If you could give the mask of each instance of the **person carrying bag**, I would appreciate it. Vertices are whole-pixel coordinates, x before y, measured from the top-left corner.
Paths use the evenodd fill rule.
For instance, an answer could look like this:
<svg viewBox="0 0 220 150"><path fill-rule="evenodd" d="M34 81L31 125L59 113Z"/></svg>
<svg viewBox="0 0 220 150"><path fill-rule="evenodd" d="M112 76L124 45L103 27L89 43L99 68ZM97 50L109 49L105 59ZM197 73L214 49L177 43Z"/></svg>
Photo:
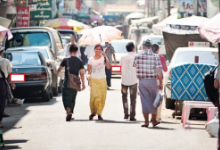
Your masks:
<svg viewBox="0 0 220 150"><path fill-rule="evenodd" d="M59 69L58 70L58 76L60 73L64 66L65 68L65 77L62 90L62 94L63 104L67 114L66 119L66 121L70 121L72 118L72 114L75 106L75 102L77 94L77 92L85 89L84 76L84 67L83 63L77 56L78 47L74 44L73 44L69 46L70 57L64 58L60 65ZM81 87L81 82L82 80L82 90ZM79 75L80 73L80 77L79 79ZM81 77L81 81L80 80Z"/></svg>

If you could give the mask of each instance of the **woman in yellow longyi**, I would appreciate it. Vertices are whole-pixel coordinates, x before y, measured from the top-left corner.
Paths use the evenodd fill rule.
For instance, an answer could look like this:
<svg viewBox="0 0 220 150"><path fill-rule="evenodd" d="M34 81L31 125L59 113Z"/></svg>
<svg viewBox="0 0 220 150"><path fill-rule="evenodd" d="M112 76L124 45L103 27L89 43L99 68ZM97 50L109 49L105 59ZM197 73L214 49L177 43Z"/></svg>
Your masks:
<svg viewBox="0 0 220 150"><path fill-rule="evenodd" d="M91 114L89 117L90 120L92 120L94 116L98 115L98 120L103 120L102 116L101 116L105 103L107 91L107 87L105 69L105 65L108 69L110 68L110 64L107 58L105 53L103 51L102 45L98 44L94 47L95 55L96 56L89 58L88 67L88 71L87 78L90 82L90 104Z"/></svg>

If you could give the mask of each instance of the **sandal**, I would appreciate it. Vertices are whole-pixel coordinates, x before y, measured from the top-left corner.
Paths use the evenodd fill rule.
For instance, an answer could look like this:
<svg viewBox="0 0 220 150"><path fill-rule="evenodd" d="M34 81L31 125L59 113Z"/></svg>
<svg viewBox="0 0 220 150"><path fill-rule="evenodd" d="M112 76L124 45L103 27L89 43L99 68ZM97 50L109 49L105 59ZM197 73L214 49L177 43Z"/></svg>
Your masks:
<svg viewBox="0 0 220 150"><path fill-rule="evenodd" d="M66 110L67 114L66 119L66 121L70 121L72 117L72 113L69 107L67 107Z"/></svg>
<svg viewBox="0 0 220 150"><path fill-rule="evenodd" d="M89 116L89 120L93 120L93 117L97 115L94 114L92 114Z"/></svg>
<svg viewBox="0 0 220 150"><path fill-rule="evenodd" d="M103 120L103 119L99 114L98 116L98 120Z"/></svg>
<svg viewBox="0 0 220 150"><path fill-rule="evenodd" d="M140 127L144 127L148 128L149 124L145 124Z"/></svg>
<svg viewBox="0 0 220 150"><path fill-rule="evenodd" d="M153 124L153 128L154 127L161 123L162 122L158 122L158 120L156 124Z"/></svg>

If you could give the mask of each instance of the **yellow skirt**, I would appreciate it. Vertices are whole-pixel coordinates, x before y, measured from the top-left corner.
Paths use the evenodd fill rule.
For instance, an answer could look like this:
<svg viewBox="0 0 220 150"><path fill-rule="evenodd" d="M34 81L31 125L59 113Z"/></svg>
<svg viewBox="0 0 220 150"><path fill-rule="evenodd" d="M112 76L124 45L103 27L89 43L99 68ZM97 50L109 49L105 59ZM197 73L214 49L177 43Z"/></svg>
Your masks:
<svg viewBox="0 0 220 150"><path fill-rule="evenodd" d="M107 92L107 87L106 78L99 79L91 78L90 83L90 105L91 113L94 114L101 115L102 113L102 111L105 105L106 96Z"/></svg>

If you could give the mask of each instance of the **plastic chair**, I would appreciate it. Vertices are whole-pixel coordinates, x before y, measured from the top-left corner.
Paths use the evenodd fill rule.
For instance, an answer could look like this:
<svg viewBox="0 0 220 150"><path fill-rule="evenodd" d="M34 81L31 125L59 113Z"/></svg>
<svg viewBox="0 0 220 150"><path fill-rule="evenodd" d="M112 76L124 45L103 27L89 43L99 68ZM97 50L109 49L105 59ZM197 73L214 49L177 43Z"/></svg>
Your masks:
<svg viewBox="0 0 220 150"><path fill-rule="evenodd" d="M188 124L189 125L188 119L189 119L190 112L191 108L206 108L206 109L210 107L214 107L213 103L212 102L208 102L194 101L184 101L182 111L182 116L181 120L183 128L184 127Z"/></svg>
<svg viewBox="0 0 220 150"><path fill-rule="evenodd" d="M213 119L215 118L215 114L218 112L218 108L216 107L209 107L209 109L208 107L206 111L207 113L207 123Z"/></svg>

